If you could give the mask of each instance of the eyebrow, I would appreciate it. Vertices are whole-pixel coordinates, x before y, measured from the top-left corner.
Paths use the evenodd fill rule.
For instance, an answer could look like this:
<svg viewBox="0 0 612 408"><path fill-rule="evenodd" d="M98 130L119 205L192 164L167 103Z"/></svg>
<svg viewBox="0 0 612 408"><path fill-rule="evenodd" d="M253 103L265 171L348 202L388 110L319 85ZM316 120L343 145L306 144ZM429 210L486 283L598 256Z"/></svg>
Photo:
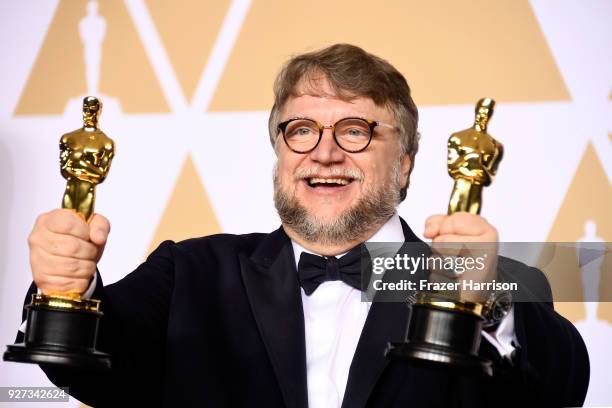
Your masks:
<svg viewBox="0 0 612 408"><path fill-rule="evenodd" d="M306 119L321 123L320 121L312 117L303 115L287 115L289 116L285 119L279 121L281 122L296 119ZM346 114L348 115L342 117L335 121L336 122L348 118L357 118L370 120L367 115L353 114Z"/></svg>

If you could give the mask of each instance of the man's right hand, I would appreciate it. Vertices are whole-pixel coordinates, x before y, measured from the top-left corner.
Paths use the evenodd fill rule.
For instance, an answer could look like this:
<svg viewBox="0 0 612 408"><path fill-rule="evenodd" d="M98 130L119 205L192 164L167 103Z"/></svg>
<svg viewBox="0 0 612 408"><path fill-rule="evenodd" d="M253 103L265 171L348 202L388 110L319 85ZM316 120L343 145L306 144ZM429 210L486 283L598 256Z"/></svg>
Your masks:
<svg viewBox="0 0 612 408"><path fill-rule="evenodd" d="M106 218L98 214L94 215L89 224L73 210L57 209L40 215L37 219L28 240L30 251L30 262L34 281L37 286L45 294L81 294L86 291L92 278L96 272L96 264L101 257L110 231L110 223Z"/></svg>

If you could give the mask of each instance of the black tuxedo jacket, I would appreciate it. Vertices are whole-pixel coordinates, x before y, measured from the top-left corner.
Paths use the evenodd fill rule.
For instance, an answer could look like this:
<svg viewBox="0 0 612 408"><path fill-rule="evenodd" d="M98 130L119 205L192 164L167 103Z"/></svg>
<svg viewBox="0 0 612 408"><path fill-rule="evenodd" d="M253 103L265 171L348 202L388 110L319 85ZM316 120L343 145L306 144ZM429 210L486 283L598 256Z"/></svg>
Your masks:
<svg viewBox="0 0 612 408"><path fill-rule="evenodd" d="M97 348L112 355L112 371L106 374L81 372L59 367L42 367L57 386L67 386L74 397L92 406L237 407L307 407L307 384L303 311L292 246L285 231L281 228L269 234L218 235L177 242L165 241L135 271L116 283L103 287L101 276L93 297L101 300L103 312ZM588 358L583 341L573 325L555 312L551 304L515 303L515 327L520 346L511 363L501 358L493 346L483 339L479 353L494 361L495 376L487 379L466 377L448 372L411 366L403 362L387 361L383 354L388 341L401 341L405 335L409 308L403 303L373 303L367 318L350 369L343 407L427 407L520 406L537 404L541 406L581 405L585 397L589 374ZM542 273L516 262L501 258L499 267L532 273ZM419 240L402 219L406 241Z"/></svg>

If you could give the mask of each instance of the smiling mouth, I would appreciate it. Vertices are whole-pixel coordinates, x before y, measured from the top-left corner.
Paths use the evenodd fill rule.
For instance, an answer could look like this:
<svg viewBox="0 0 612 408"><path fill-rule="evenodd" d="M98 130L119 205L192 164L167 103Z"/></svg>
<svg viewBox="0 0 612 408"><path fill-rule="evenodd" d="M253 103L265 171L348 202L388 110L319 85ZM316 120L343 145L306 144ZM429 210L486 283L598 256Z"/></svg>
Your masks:
<svg viewBox="0 0 612 408"><path fill-rule="evenodd" d="M306 181L309 187L316 188L324 188L343 187L348 185L352 183L355 179L339 178L323 178L313 177L303 180Z"/></svg>

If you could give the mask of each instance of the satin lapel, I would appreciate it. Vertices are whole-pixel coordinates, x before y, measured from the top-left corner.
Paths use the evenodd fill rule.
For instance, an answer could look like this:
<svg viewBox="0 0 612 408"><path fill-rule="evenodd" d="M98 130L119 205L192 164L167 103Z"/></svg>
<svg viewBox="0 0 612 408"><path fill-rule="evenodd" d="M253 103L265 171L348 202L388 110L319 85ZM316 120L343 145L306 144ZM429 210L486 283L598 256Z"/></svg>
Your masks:
<svg viewBox="0 0 612 408"><path fill-rule="evenodd" d="M373 302L364 326L350 369L347 385L342 406L344 408L362 407L366 405L368 399L375 385L387 364L384 352L389 342L403 341L405 337L410 309L406 303L393 303ZM406 242L420 242L417 236L413 233L404 220L400 218Z"/></svg>
<svg viewBox="0 0 612 408"><path fill-rule="evenodd" d="M351 365L346 389L342 406L343 408L364 407L377 381L387 364L384 352L389 341L401 341L405 334L409 309L405 303L390 303L374 302L368 315Z"/></svg>
<svg viewBox="0 0 612 408"><path fill-rule="evenodd" d="M405 239L405 242L416 242L414 243L422 242L414 233L410 228L406 222L400 216L400 222L401 222L404 235Z"/></svg>
<svg viewBox="0 0 612 408"><path fill-rule="evenodd" d="M307 391L304 318L300 291L291 243L282 228L268 235L250 258L244 255L240 255L241 272L251 307L278 381L287 407L307 407Z"/></svg>

